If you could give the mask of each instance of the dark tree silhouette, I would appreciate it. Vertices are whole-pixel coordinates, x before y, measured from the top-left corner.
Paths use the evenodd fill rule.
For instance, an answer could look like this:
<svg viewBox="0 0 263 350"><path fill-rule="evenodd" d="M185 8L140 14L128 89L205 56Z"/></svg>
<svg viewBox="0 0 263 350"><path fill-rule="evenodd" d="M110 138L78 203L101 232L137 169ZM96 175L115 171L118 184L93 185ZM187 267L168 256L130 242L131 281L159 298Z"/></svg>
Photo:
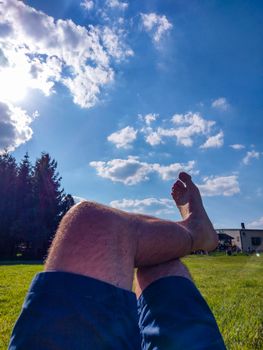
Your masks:
<svg viewBox="0 0 263 350"><path fill-rule="evenodd" d="M23 250L28 253L32 247L33 237L34 232L35 234L35 227L36 219L33 194L32 167L30 160L27 152L19 165L16 183L17 190L16 188L16 208L17 212L15 224L13 226L13 231L15 232L16 240L16 250Z"/></svg>
<svg viewBox="0 0 263 350"><path fill-rule="evenodd" d="M57 171L57 162L47 153L42 153L40 158L36 160L35 166L31 165L28 154L26 154L18 166L16 160L8 152L4 152L0 157L0 259L9 259L16 258L18 253L22 258L39 259L43 259L46 254L52 238L62 217L71 206L75 204L71 195L65 194L64 189L61 189L61 178Z"/></svg>
<svg viewBox="0 0 263 350"><path fill-rule="evenodd" d="M14 256L14 251L15 233L13 229L12 225L15 221L16 217L16 185L17 167L16 163L15 158L6 152L0 156L0 218L0 254L3 258L12 257Z"/></svg>
<svg viewBox="0 0 263 350"><path fill-rule="evenodd" d="M68 202L64 203L65 193L60 184L61 178L57 171L57 163L53 158L52 160L48 153L42 153L41 157L36 162L33 174L33 194L35 203L36 215L36 228L37 232L35 235L36 239L33 244L35 248L34 255L41 256L45 255L58 225L62 217L68 208Z"/></svg>

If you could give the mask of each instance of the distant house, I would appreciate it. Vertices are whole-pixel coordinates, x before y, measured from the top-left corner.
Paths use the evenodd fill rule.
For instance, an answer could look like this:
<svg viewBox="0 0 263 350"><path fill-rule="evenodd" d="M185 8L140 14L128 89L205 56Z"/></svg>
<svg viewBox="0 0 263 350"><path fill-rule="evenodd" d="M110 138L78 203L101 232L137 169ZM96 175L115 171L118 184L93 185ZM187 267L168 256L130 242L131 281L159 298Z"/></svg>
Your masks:
<svg viewBox="0 0 263 350"><path fill-rule="evenodd" d="M246 229L244 224L242 223L240 229L216 229L218 236L220 244L224 244L227 246L235 246L243 252L263 252L263 229Z"/></svg>

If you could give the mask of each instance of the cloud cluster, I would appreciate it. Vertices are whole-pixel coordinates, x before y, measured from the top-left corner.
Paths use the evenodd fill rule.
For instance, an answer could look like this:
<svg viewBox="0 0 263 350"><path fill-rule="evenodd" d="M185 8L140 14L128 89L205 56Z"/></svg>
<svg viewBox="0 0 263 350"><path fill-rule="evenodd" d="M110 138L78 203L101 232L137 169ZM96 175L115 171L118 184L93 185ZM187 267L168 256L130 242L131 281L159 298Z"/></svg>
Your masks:
<svg viewBox="0 0 263 350"><path fill-rule="evenodd" d="M204 178L203 184L198 184L198 188L199 188L202 195L205 196L231 196L240 192L239 181L238 183L238 178L235 174L230 176L212 176Z"/></svg>
<svg viewBox="0 0 263 350"><path fill-rule="evenodd" d="M38 114L37 112L32 115L34 116L29 116L25 111L18 107L16 107L9 103L4 102L0 102L0 154L5 150L12 151L17 147L22 144L29 140L32 136L33 132L30 126L33 120Z"/></svg>
<svg viewBox="0 0 263 350"><path fill-rule="evenodd" d="M113 207L118 209L127 211L132 212L142 213L159 216L160 215L164 215L173 214L175 205L173 200L165 198L156 198L150 197L152 198L136 199L124 199L111 201L110 204Z"/></svg>
<svg viewBox="0 0 263 350"><path fill-rule="evenodd" d="M158 116L157 114L148 114L144 116L139 115L139 120L143 122L143 127L137 130L130 126L128 126L121 130L112 134L108 138L108 140L114 142L118 148L127 146L125 142L117 142L118 137L122 139L124 134L131 134L131 137L128 137L129 145L135 140L138 132L144 135L145 140L149 145L154 146L164 143L166 139L171 138L175 139L178 145L189 147L193 146L195 136L206 136L207 140L199 148L217 148L222 147L223 143L224 134L222 130L215 135L210 136L213 125L215 127L216 122L211 120L207 120L202 117L200 113L189 112L185 114L176 114L171 118L170 122L172 126L170 127L155 127L152 125L156 120Z"/></svg>
<svg viewBox="0 0 263 350"><path fill-rule="evenodd" d="M55 88L55 84L59 82L67 87L71 93L75 103L84 108L89 108L95 104L102 89L114 79L114 71L112 67L112 62L124 59L132 54L131 50L125 46L122 33L116 29L112 29L108 27L99 27L89 26L88 28L77 25L71 20L56 20L42 12L36 10L20 1L12 0L2 0L0 12L0 48L4 63L0 67L0 75L7 69L15 71L19 67L20 73L17 77L18 81L22 76L28 88L40 89L44 94L49 95ZM83 6L92 6L90 1L83 1Z"/></svg>
<svg viewBox="0 0 263 350"><path fill-rule="evenodd" d="M96 169L97 173L99 176L110 180L114 182L120 182L126 185L134 185L140 183L140 182L149 180L149 175L154 173L159 175L163 180L170 180L175 179L180 171L186 171L192 174L198 172L194 169L195 165L195 161L190 161L184 164L182 163L173 163L166 166L158 163L153 163L141 162L138 157L128 156L128 159L113 159L107 162L103 161L94 161L90 162L90 166Z"/></svg>
<svg viewBox="0 0 263 350"><path fill-rule="evenodd" d="M178 145L189 147L193 146L195 136L207 136L208 138L204 144L199 147L204 148L221 147L223 144L223 131L220 131L216 136L210 136L211 131L216 122L211 120L207 120L202 117L200 113L189 112L185 114L175 114L171 120L173 127L167 128L159 127L155 129L151 127L147 127L143 129L145 134L145 138L146 142L153 146L163 143L165 138L175 138Z"/></svg>
<svg viewBox="0 0 263 350"><path fill-rule="evenodd" d="M141 13L141 18L144 29L150 34L154 42L157 44L161 41L162 37L170 30L171 30L173 26L172 25L168 20L165 15L159 15L155 13L151 13L145 14Z"/></svg>

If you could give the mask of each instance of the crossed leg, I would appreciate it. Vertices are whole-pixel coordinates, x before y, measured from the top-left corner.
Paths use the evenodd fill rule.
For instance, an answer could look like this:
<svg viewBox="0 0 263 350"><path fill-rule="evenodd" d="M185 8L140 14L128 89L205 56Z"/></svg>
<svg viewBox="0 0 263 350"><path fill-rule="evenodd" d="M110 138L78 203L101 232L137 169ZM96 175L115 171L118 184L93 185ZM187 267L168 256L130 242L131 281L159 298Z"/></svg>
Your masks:
<svg viewBox="0 0 263 350"><path fill-rule="evenodd" d="M179 222L175 222L138 214L133 214L125 212L92 202L83 202L73 207L63 218L51 247L45 267L46 271L63 271L76 273L96 278L122 288L131 290L132 286L134 267L150 266L162 263L187 255L193 250L201 249L212 250L217 246L217 236L203 206L199 191L192 181L190 176L185 173L181 173L178 180L174 186L172 194L178 207L182 214L183 220Z"/></svg>
<svg viewBox="0 0 263 350"><path fill-rule="evenodd" d="M139 325L141 336L141 350L152 349L168 350L181 349L191 349L202 350L206 349L225 350L225 345L213 315L206 302L194 284L191 276L185 265L178 258L170 261L153 266L139 267L136 274L136 286L135 291L138 299ZM183 224L187 226L194 238L194 243L203 237L196 237L192 230L205 229L210 233L214 232L212 226L203 207L200 195L198 190L187 174L180 174L180 179L174 185L172 191L172 195L184 221ZM202 243L200 242L197 246L201 247Z"/></svg>

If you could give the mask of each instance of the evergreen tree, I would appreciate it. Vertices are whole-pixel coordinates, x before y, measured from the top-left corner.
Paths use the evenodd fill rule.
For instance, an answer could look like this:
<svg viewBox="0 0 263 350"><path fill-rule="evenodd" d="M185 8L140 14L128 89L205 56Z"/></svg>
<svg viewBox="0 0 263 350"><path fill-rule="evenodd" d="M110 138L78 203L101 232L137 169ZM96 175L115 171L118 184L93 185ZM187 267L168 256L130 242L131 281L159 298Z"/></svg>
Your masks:
<svg viewBox="0 0 263 350"><path fill-rule="evenodd" d="M61 179L57 171L57 162L51 159L49 153L42 153L41 157L37 159L34 168L31 164L27 153L17 167L15 158L5 151L0 157L0 259L7 259L16 258L16 253L22 253L24 258L33 258L42 259L45 255L52 238L62 217L66 212L74 203L72 196L68 194L66 195L60 185Z"/></svg>
<svg viewBox="0 0 263 350"><path fill-rule="evenodd" d="M27 152L19 165L18 170L16 184L17 189L16 200L17 214L15 224L13 225L13 229L15 233L16 239L16 245L23 244L25 252L29 253L30 246L32 245L33 235L36 229L35 224L35 212L33 196L32 166L29 160L28 152Z"/></svg>
<svg viewBox="0 0 263 350"><path fill-rule="evenodd" d="M35 250L35 254L42 257L46 254L49 245L59 223L59 222L66 211L69 207L69 202L65 200L65 194L63 189L61 189L61 178L57 171L57 163L53 158L53 161L48 153L42 153L41 157L37 160L34 168L33 183L33 190L36 212L36 222L37 228L36 233L37 237L34 241Z"/></svg>
<svg viewBox="0 0 263 350"><path fill-rule="evenodd" d="M68 195L65 195L63 199L62 216L75 204L75 202L73 198L70 194L66 194Z"/></svg>
<svg viewBox="0 0 263 350"><path fill-rule="evenodd" d="M0 157L0 199L1 197L0 206L0 257L5 258L14 257L15 235L13 229L13 224L16 219L16 186L17 166L15 158L11 156L8 152L4 152Z"/></svg>

